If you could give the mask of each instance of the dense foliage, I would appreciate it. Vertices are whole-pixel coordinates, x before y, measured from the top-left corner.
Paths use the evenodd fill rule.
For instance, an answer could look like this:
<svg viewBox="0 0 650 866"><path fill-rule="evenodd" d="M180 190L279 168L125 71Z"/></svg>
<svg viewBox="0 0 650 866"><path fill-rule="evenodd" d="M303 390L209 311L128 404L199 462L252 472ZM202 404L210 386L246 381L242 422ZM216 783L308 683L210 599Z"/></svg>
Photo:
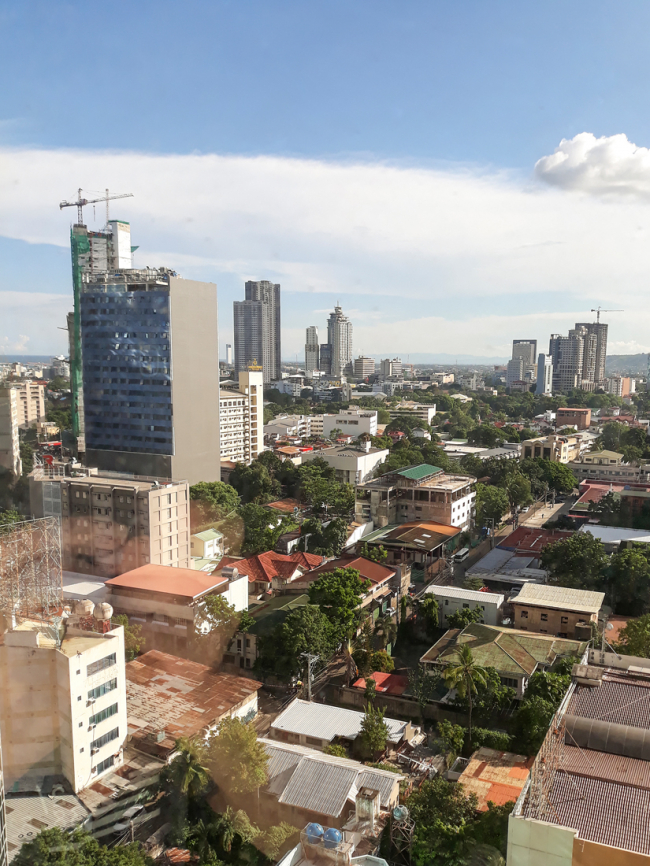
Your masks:
<svg viewBox="0 0 650 866"><path fill-rule="evenodd" d="M69 834L57 826L40 831L33 840L25 843L11 862L17 866L153 866L153 860L144 853L139 843L110 848L99 842L87 831L78 829Z"/></svg>

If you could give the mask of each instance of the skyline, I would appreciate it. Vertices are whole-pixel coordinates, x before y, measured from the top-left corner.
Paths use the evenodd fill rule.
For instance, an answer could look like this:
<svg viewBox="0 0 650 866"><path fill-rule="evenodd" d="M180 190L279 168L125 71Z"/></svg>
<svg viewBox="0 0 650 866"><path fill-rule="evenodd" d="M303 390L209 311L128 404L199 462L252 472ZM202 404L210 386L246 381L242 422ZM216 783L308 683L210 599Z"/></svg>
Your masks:
<svg viewBox="0 0 650 866"><path fill-rule="evenodd" d="M597 306L625 310L610 316L612 354L649 351L645 285L650 270L648 203L650 187L650 128L643 20L650 24L650 8L630 2L627 16L612 2L545 3L545 15L505 0L486 9L477 2L457 8L417 2L398 10L389 3L249 2L244 6L188 0L182 12L169 2L143 3L108 17L83 3L56 10L41 2L0 12L8 49L0 60L7 77L20 65L21 76L0 98L0 353L65 353L65 315L71 306L68 211L59 212L58 202L73 197L77 188L132 192L135 198L113 203L111 214L131 222L137 264L170 266L187 278L218 283L221 356L232 339L232 305L249 279L282 284L284 356L301 355L306 326L322 324L338 299L354 324L356 355L429 354L507 359L512 338L526 332L543 344L550 333L563 333ZM175 61L152 68L142 56L142 37L174 46ZM94 51L79 65L75 48L82 33L94 33ZM102 227L103 207L85 209L89 229ZM122 87L115 88L115 69L123 71Z"/></svg>

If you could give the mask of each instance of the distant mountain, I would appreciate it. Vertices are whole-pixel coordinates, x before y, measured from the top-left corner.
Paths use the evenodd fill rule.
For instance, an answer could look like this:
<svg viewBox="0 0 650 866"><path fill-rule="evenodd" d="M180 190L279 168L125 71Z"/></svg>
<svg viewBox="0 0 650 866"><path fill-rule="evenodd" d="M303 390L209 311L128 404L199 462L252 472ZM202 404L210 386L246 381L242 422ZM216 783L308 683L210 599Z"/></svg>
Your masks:
<svg viewBox="0 0 650 866"><path fill-rule="evenodd" d="M640 354L620 355L608 355L606 363L606 372L609 374L646 374L648 369L648 353L638 353Z"/></svg>

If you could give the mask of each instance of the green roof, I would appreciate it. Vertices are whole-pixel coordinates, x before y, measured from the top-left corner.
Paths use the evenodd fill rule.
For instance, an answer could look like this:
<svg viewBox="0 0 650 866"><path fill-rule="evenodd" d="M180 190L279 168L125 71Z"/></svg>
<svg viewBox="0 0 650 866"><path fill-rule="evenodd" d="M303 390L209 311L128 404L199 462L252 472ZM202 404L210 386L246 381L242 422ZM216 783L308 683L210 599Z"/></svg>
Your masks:
<svg viewBox="0 0 650 866"><path fill-rule="evenodd" d="M428 464L422 464L415 466L407 467L394 473L411 480L420 480L428 476L439 473L443 471L441 468Z"/></svg>
<svg viewBox="0 0 650 866"><path fill-rule="evenodd" d="M201 532L192 534L193 536L204 542L213 540L223 538L223 534L213 528L211 528Z"/></svg>

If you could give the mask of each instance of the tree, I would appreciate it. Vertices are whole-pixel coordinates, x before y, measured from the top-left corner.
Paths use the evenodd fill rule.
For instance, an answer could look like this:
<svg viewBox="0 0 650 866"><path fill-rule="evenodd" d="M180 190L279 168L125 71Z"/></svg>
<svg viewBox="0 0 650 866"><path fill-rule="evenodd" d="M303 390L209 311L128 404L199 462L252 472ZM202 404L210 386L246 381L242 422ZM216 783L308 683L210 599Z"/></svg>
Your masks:
<svg viewBox="0 0 650 866"><path fill-rule="evenodd" d="M607 564L607 557L602 543L589 533L576 533L571 536L548 545L543 550L540 557L542 568L549 570L549 583L553 585L592 590L599 590L603 583L603 572Z"/></svg>
<svg viewBox="0 0 650 866"><path fill-rule="evenodd" d="M429 673L422 664L418 664L417 668L410 668L408 672L409 686L409 694L415 698L419 706L422 722L424 722L424 716L425 708L433 698L441 678L440 674L436 672Z"/></svg>
<svg viewBox="0 0 650 866"><path fill-rule="evenodd" d="M242 503L249 503L262 504L279 498L282 492L280 483L266 466L258 459L248 466L238 463L230 476L230 483L240 496Z"/></svg>
<svg viewBox="0 0 650 866"><path fill-rule="evenodd" d="M10 508L12 509L0 510L0 527L6 527L8 531L10 530L13 525L20 522L24 519L16 509Z"/></svg>
<svg viewBox="0 0 650 866"><path fill-rule="evenodd" d="M190 487L190 500L196 504L202 522L216 521L224 518L229 514L237 509L239 505L239 497L233 486L219 481L213 482L200 482Z"/></svg>
<svg viewBox="0 0 650 866"><path fill-rule="evenodd" d="M468 437L469 444L483 446L487 448L494 448L507 439L507 434L499 428L489 424L482 424L470 431Z"/></svg>
<svg viewBox="0 0 650 866"><path fill-rule="evenodd" d="M299 829L285 822L281 822L280 824L269 828L263 835L258 844L264 854L270 861L274 862L278 861L281 852L287 840L299 833Z"/></svg>
<svg viewBox="0 0 650 866"><path fill-rule="evenodd" d="M504 685L496 669L492 667L484 667L483 672L485 681L476 683L476 692L470 695L458 696L455 703L458 708L465 712L469 712L469 703L470 697L472 702L472 715L474 719L485 724L490 723L493 719L511 706L515 699L515 690Z"/></svg>
<svg viewBox="0 0 650 866"><path fill-rule="evenodd" d="M530 678L526 691L526 700L531 700L536 697L540 698L555 706L559 706L567 691L571 683L571 678L570 674L563 674L546 671L537 671Z"/></svg>
<svg viewBox="0 0 650 866"><path fill-rule="evenodd" d="M626 425L619 422L608 422L603 427L601 435L599 439L599 443L604 450L619 451L622 438L626 430Z"/></svg>
<svg viewBox="0 0 650 866"><path fill-rule="evenodd" d="M450 689L455 687L459 697L468 699L468 727L470 741L472 730L472 697L477 691L477 685L486 685L486 677L484 669L475 663L470 647L466 644L461 644L456 650L456 659L447 666L444 672L445 683Z"/></svg>
<svg viewBox="0 0 650 866"><path fill-rule="evenodd" d="M504 488L508 498L511 511L518 507L524 507L532 502L531 483L525 476L519 473L516 473L509 476L507 480Z"/></svg>
<svg viewBox="0 0 650 866"><path fill-rule="evenodd" d="M480 622L484 616L484 611L478 604L474 609L466 608L461 608L447 616L447 621L450 628L464 629L468 624Z"/></svg>
<svg viewBox="0 0 650 866"><path fill-rule="evenodd" d="M232 794L245 794L250 793L264 785L269 777L267 768L269 757L262 744L258 742L256 730L252 723L247 724L237 717L232 717L221 720L216 732L211 735L208 746L210 764L213 768L220 785Z"/></svg>
<svg viewBox="0 0 650 866"><path fill-rule="evenodd" d="M323 750L325 754L331 755L336 757L347 758L349 757L348 753L344 746L337 744L331 743L325 746Z"/></svg>
<svg viewBox="0 0 650 866"><path fill-rule="evenodd" d="M502 489L494 486L476 483L476 522L479 527L486 525L487 521L494 520L494 524L499 524L509 509L509 504L506 492Z"/></svg>
<svg viewBox="0 0 650 866"><path fill-rule="evenodd" d="M417 866L430 866L435 863L459 866L463 861L467 848L469 833L476 816L478 802L475 793L466 798L462 785L452 785L439 775L424 782L418 790L411 794L407 801L410 815L415 824L415 830L412 849L412 862Z"/></svg>
<svg viewBox="0 0 650 866"><path fill-rule="evenodd" d="M238 629L240 617L221 594L204 596L198 603L195 608L193 644L194 654L203 660L207 658L211 661L220 661L224 649L228 646Z"/></svg>
<svg viewBox="0 0 650 866"><path fill-rule="evenodd" d="M462 752L465 740L465 730L462 726L454 724L448 720L442 720L437 723L438 734L444 745L445 752L448 765L451 765L456 757Z"/></svg>
<svg viewBox="0 0 650 866"><path fill-rule="evenodd" d="M324 662L332 656L339 642L333 626L325 614L315 605L306 605L293 611L268 635L261 635L258 639L258 657L255 663L255 670L273 674L282 679L288 679L293 675L299 673L304 666L302 654L307 652L318 655Z"/></svg>
<svg viewBox="0 0 650 866"><path fill-rule="evenodd" d="M645 614L639 618L630 620L619 632L619 640L615 647L617 651L623 654L645 658L650 658L650 614Z"/></svg>
<svg viewBox="0 0 650 866"><path fill-rule="evenodd" d="M349 568L338 568L333 571L324 573L318 580L311 584L308 591L311 604L319 606L333 625L336 633L341 640L355 631L358 625L360 616L359 608L364 591L370 586L370 581L362 578L357 570Z"/></svg>
<svg viewBox="0 0 650 866"><path fill-rule="evenodd" d="M109 848L101 844L86 830L76 829L70 832L57 827L41 830L33 840L25 843L12 861L13 866L153 866L153 861L142 849L139 843L131 843L124 846Z"/></svg>
<svg viewBox="0 0 650 866"><path fill-rule="evenodd" d="M537 695L523 700L514 716L513 727L517 738L516 743L516 750L532 756L537 753L545 737L556 709L553 703Z"/></svg>
<svg viewBox="0 0 650 866"><path fill-rule="evenodd" d="M363 542L360 547L360 554L364 557L378 563L382 563L386 561L388 553L386 549L381 544L377 547L369 547L367 543Z"/></svg>
<svg viewBox="0 0 650 866"><path fill-rule="evenodd" d="M130 661L140 654L142 647L146 644L146 640L142 635L142 627L138 625L130 625L128 616L124 614L113 615L111 619L112 624L124 626L124 638L125 660Z"/></svg>
<svg viewBox="0 0 650 866"><path fill-rule="evenodd" d="M176 754L170 763L161 772L161 784L175 799L180 795L198 798L208 787L211 779L208 767L208 752L205 742L200 739L179 738L175 744Z"/></svg>
<svg viewBox="0 0 650 866"><path fill-rule="evenodd" d="M298 550L307 550L312 553L328 557L339 556L347 540L347 522L342 518L334 518L324 525L322 521L316 518L309 518L301 524L301 536L298 546Z"/></svg>
<svg viewBox="0 0 650 866"><path fill-rule="evenodd" d="M364 698L368 705L373 705L376 697L376 682L371 676L365 679L366 686L365 684Z"/></svg>
<svg viewBox="0 0 650 866"><path fill-rule="evenodd" d="M433 639L439 626L439 606L437 598L432 593L428 593L417 603L417 614L418 622L421 620L423 624L425 634L429 639Z"/></svg>
<svg viewBox="0 0 650 866"><path fill-rule="evenodd" d="M473 866L505 866L504 858L506 854L508 831L508 819L515 805L513 801L497 806L489 801L487 805L487 811L480 813L477 819L470 827L469 834L476 844L471 850L471 856L467 862Z"/></svg>
<svg viewBox="0 0 650 866"><path fill-rule="evenodd" d="M375 632L379 637L382 643L382 648L385 649L388 645L392 645L394 643L397 636L397 625L390 615L379 616L375 623Z"/></svg>
<svg viewBox="0 0 650 866"><path fill-rule="evenodd" d="M19 446L20 456L22 463L22 472L23 476L27 476L32 471L34 463L34 454L32 446L29 443L22 441Z"/></svg>
<svg viewBox="0 0 650 866"><path fill-rule="evenodd" d="M389 733L388 728L384 720L385 710L378 708L373 708L369 703L361 723L361 728L360 741L366 753L373 757L378 753L384 751Z"/></svg>
<svg viewBox="0 0 650 866"><path fill-rule="evenodd" d="M244 541L242 545L242 555L249 556L258 554L274 549L280 536L297 528L297 523L289 516L279 516L259 505L248 503L241 508L240 512L244 527Z"/></svg>
<svg viewBox="0 0 650 866"><path fill-rule="evenodd" d="M611 557L608 573L608 580L610 588L610 603L617 613L631 615L644 608L650 593L650 565L646 553L639 547L622 550Z"/></svg>

